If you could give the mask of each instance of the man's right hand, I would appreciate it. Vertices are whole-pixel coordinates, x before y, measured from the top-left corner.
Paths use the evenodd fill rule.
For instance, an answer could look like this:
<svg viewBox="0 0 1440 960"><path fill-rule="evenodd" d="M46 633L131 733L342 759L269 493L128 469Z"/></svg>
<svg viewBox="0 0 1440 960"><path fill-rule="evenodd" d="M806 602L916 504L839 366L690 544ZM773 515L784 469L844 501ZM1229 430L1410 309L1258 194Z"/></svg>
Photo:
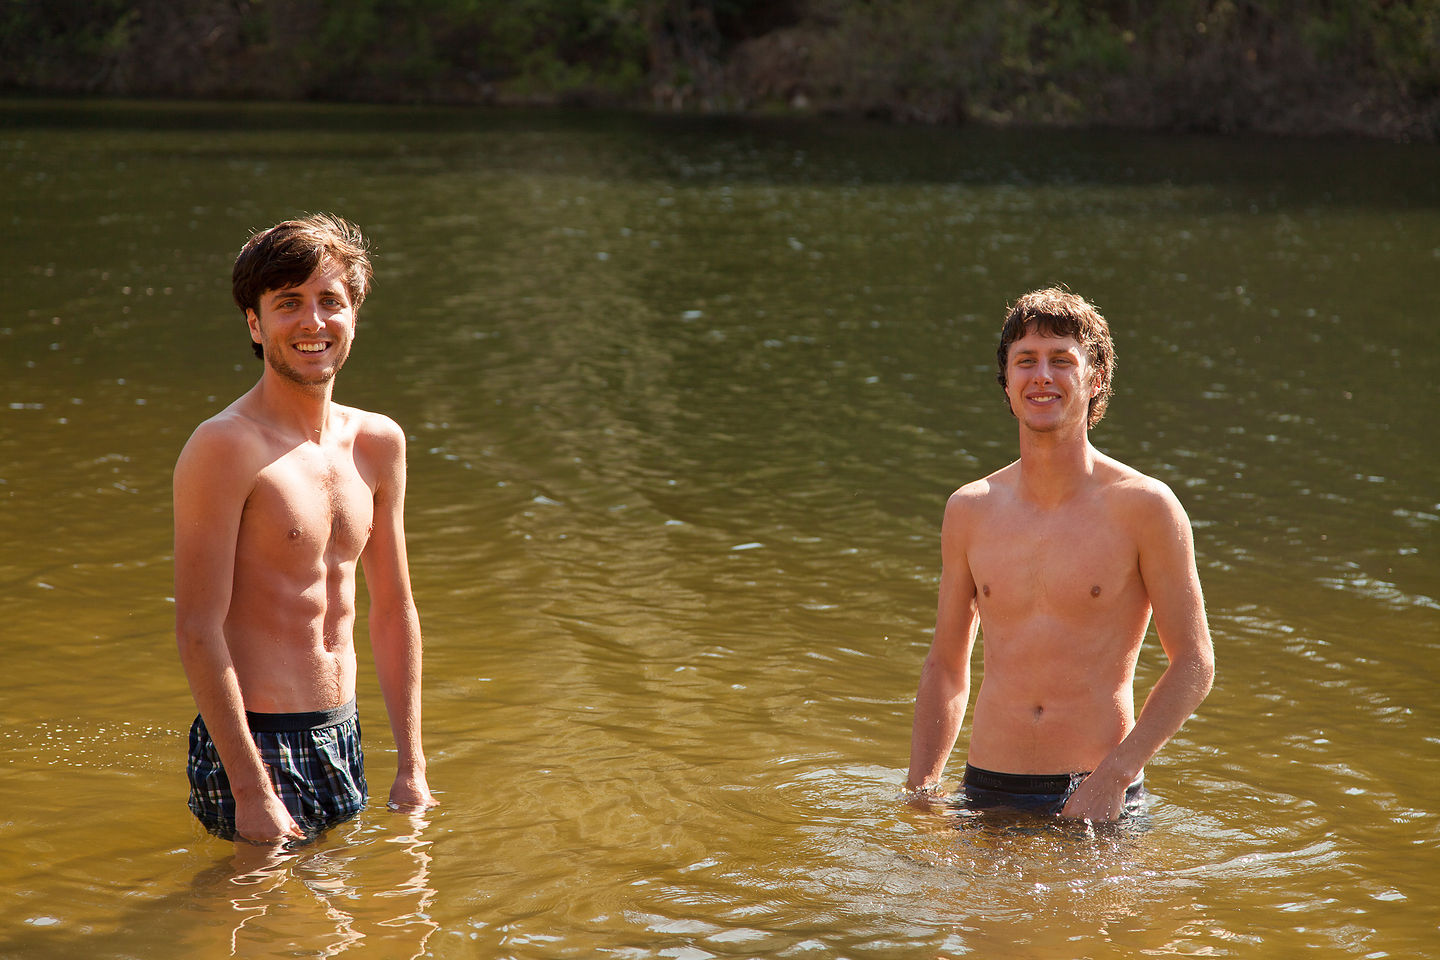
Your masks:
<svg viewBox="0 0 1440 960"><path fill-rule="evenodd" d="M932 812L948 798L942 783L937 782L913 787L907 782L898 798L913 808L927 812Z"/></svg>
<svg viewBox="0 0 1440 960"><path fill-rule="evenodd" d="M254 802L242 802L237 796L236 823L237 839L252 843L266 845L276 845L292 840L304 839L305 835L278 797L271 790L267 790Z"/></svg>

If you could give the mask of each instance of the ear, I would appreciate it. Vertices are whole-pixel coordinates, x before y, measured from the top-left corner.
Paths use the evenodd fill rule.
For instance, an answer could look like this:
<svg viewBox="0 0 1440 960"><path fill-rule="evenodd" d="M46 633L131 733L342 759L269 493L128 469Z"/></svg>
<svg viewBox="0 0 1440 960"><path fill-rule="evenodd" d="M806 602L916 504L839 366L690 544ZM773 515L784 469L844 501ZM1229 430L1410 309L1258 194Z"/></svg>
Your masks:
<svg viewBox="0 0 1440 960"><path fill-rule="evenodd" d="M1088 372L1088 396L1092 399L1102 392L1105 385L1105 381L1104 376L1100 368L1087 360Z"/></svg>
<svg viewBox="0 0 1440 960"><path fill-rule="evenodd" d="M263 343L260 327L260 321L257 313L253 309L248 308L245 310L246 320L254 343Z"/></svg>

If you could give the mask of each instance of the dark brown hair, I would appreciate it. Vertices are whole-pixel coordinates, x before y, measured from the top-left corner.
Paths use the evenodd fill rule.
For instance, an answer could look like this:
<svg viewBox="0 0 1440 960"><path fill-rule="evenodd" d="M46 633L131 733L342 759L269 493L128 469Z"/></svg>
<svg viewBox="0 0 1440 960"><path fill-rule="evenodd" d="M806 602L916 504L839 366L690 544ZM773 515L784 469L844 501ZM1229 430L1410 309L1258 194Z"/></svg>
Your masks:
<svg viewBox="0 0 1440 960"><path fill-rule="evenodd" d="M368 253L368 241L357 226L335 215L322 213L280 223L250 237L238 255L232 273L232 296L242 311L254 310L258 315L261 298L265 293L302 284L327 262L340 266L353 309L357 313L368 293L373 273ZM263 358L263 351L259 343L252 343L256 355Z"/></svg>
<svg viewBox="0 0 1440 960"><path fill-rule="evenodd" d="M1010 307L1003 325L997 355L997 382L1005 390L1009 346L1033 330L1045 336L1074 338L1086 349L1093 376L1098 379L1100 388L1088 405L1088 426L1094 428L1103 417L1112 393L1113 378L1116 361L1114 346L1107 323L1094 304L1062 287L1050 287L1025 294Z"/></svg>

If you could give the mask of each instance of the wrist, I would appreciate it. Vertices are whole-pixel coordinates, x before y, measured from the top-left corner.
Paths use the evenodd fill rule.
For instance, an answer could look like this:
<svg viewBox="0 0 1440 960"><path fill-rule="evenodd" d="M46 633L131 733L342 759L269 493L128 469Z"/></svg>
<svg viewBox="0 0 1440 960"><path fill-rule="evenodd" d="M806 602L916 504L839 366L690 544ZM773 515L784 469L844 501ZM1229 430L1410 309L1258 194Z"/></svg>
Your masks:
<svg viewBox="0 0 1440 960"><path fill-rule="evenodd" d="M274 790L267 777L256 780L235 781L232 777L231 784L231 792L238 803L258 803L275 796Z"/></svg>
<svg viewBox="0 0 1440 960"><path fill-rule="evenodd" d="M1120 787L1126 787L1140 777L1143 772L1143 766L1133 770L1130 766L1117 760L1106 759L1088 776L1101 782Z"/></svg>

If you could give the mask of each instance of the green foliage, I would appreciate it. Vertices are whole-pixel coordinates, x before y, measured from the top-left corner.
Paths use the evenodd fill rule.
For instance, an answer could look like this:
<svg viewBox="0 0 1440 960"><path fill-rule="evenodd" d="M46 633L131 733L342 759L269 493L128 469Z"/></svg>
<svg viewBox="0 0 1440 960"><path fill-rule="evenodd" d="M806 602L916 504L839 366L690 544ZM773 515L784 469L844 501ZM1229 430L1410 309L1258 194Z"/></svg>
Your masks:
<svg viewBox="0 0 1440 960"><path fill-rule="evenodd" d="M1049 120L1078 119L1082 104L1072 91L1125 72L1132 63L1127 35L1099 5L1075 0L896 0L888 3L832 3L827 11L836 24L817 63L824 80L818 89L842 100L865 103L870 111L921 120L952 120L968 115Z"/></svg>
<svg viewBox="0 0 1440 960"><path fill-rule="evenodd" d="M575 88L608 88L624 92L643 77L645 39L634 0L323 0L317 36L304 47L307 61L313 65L315 87L333 96L345 96L347 91L372 98L386 91L409 91L421 97L447 85L473 89L503 87L524 94L562 93Z"/></svg>
<svg viewBox="0 0 1440 960"><path fill-rule="evenodd" d="M660 0L166 0L0 0L0 85L12 89L282 96L393 101L540 101L576 98L631 103L764 105L766 99L923 122L956 122L968 117L1050 123L1102 122L1178 128L1351 129L1440 140L1440 0Z"/></svg>
<svg viewBox="0 0 1440 960"><path fill-rule="evenodd" d="M1433 97L1440 93L1440 0L1413 0L1364 7L1367 21L1365 33L1371 37L1371 52L1376 68L1394 81L1404 93Z"/></svg>
<svg viewBox="0 0 1440 960"><path fill-rule="evenodd" d="M50 0L43 2L8 1L0 5L0 85L23 87L33 77L42 85L53 82L57 76L82 65L81 82L85 89L93 89L103 77L106 66L116 54L124 51L132 41L132 28L138 15L135 4L124 0Z"/></svg>

